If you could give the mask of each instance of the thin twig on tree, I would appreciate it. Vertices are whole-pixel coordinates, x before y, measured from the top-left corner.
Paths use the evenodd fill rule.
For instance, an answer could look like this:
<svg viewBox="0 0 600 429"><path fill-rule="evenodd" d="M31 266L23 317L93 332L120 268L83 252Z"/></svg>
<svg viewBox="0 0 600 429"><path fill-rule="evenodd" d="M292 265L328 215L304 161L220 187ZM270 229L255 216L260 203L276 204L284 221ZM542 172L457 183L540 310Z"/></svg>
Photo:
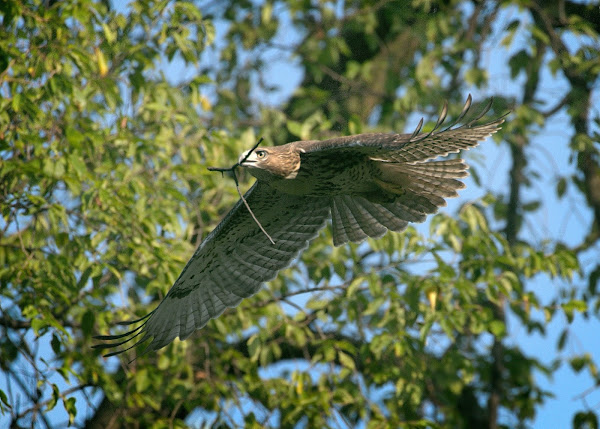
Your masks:
<svg viewBox="0 0 600 429"><path fill-rule="evenodd" d="M240 190L238 181L236 173L236 169L247 160L250 155L260 144L263 140L262 136L258 141L245 156L241 162L236 163L232 166L228 168L218 167L208 167L208 171L217 171L223 174L228 171L232 173L238 194L254 220L261 230L274 246L275 242L271 237L266 231L261 224L254 214L246 200Z"/></svg>

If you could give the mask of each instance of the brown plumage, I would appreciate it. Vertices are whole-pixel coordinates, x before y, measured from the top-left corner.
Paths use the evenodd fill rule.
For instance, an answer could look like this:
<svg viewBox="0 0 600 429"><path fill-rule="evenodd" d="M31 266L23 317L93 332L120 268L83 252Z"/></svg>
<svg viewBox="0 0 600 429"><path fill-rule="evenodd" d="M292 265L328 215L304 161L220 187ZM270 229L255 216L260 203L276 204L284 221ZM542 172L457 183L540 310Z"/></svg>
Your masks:
<svg viewBox="0 0 600 429"><path fill-rule="evenodd" d="M468 166L460 159L433 161L431 159L471 148L498 130L504 119L500 118L481 125L474 125L491 108L491 101L477 117L461 126L439 130L447 111L446 105L434 129L428 133L421 133L422 120L413 134L364 134L319 141L299 141L276 147L260 148L240 156L240 164L259 180L244 196L259 222L274 240L273 245L255 222L240 200L223 220L206 238L194 254L165 298L154 311L143 318L126 324L145 321L135 329L121 335L98 336L98 340L115 341L94 347L105 348L123 345L141 334L141 339L129 348L151 339L145 351L152 351L163 347L179 336L182 340L230 307L236 306L244 298L256 293L263 283L274 278L280 270L286 267L331 218L334 243L337 247L349 241L359 242L368 237L379 238L389 230L401 231L411 222L423 222L427 216L446 204L445 198L454 197L464 185L459 179L466 177ZM471 104L470 96L457 122L465 116Z"/></svg>

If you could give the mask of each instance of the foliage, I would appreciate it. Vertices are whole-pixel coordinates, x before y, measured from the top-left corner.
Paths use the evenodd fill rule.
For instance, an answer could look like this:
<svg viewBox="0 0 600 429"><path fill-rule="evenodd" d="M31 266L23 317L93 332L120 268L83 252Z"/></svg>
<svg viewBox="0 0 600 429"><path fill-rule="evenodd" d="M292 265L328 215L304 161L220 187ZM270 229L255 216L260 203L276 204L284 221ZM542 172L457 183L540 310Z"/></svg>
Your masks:
<svg viewBox="0 0 600 429"><path fill-rule="evenodd" d="M551 393L540 388L534 374L554 374L562 363L590 374L590 386L600 382L595 361L591 354L561 355L570 334L569 324L578 317L598 317L599 260L586 265L600 238L600 177L597 110L590 109L598 79L598 7L566 1L561 8L539 2L380 1L330 2L282 1L201 3L143 0L131 2L124 11L104 1L8 1L0 3L0 365L7 378L0 385L0 421L22 426L44 425L177 427L204 422L218 426L347 427L472 427L527 426ZM92 335L109 332L117 321L143 316L166 293L195 247L238 198L231 180L205 170L207 165L229 165L260 136L273 143L374 130L401 130L407 127L407 112L420 111L433 118L446 97L455 116L467 91L491 87L482 59L495 39L506 46L508 71L522 91L515 97L497 90L494 113L513 112L496 141L511 152L508 191L491 190L483 199L463 204L457 213L441 213L432 218L428 230L416 227L361 244L334 248L326 229L299 259L259 293L216 319L186 342L176 342L156 354L105 359L92 349ZM592 219L585 235L577 240L535 240L523 230L544 208L541 200L525 201L525 192L540 183L529 141L558 114L567 114L574 135L563 142L573 160L574 175L556 174L556 195L562 201L582 195L584 210ZM550 321L563 317L566 322L551 365L525 354L520 345L507 342L509 317L527 330L545 335ZM260 95L275 91L269 69L272 55L294 58L304 78L288 101L275 107L260 103ZM563 99L544 103L543 74L563 75L568 87ZM573 415L573 427L597 427L597 411L583 407ZM542 277L556 288L555 297L548 303L529 284ZM291 27L299 39L284 45L279 41ZM565 45L574 36L579 38L574 51Z"/></svg>

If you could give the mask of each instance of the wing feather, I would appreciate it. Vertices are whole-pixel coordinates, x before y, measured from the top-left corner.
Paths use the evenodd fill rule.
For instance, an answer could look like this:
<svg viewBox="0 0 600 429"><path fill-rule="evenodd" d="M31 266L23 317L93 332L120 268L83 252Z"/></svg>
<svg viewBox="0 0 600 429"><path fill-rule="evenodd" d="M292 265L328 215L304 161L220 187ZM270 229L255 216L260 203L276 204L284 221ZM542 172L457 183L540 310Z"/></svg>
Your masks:
<svg viewBox="0 0 600 429"><path fill-rule="evenodd" d="M345 234L350 241L357 242L364 240L367 236L362 229L359 224L359 223L352 213L347 203L343 197L342 198L341 204L338 204L338 208L340 215L344 228Z"/></svg>
<svg viewBox="0 0 600 429"><path fill-rule="evenodd" d="M360 227L368 237L378 238L384 235L387 231L387 229L373 218L369 212L353 198L349 196L344 196L344 202L358 223Z"/></svg>
<svg viewBox="0 0 600 429"><path fill-rule="evenodd" d="M127 338L123 341L98 344L95 348L110 348L124 344L141 334L141 340L134 345L150 340L144 353L159 349L169 344L178 336L183 339L202 327L212 318L219 316L226 308L238 305L242 299L255 294L264 282L272 279L298 255L318 233L329 217L329 200L324 198L290 196L274 190L266 184L258 182L247 192L245 197L255 215L276 242L273 246L258 227L240 200L227 216L203 242L192 257L167 295L142 325L120 336L100 336L95 338L106 341ZM108 355L117 354L125 350L119 350Z"/></svg>
<svg viewBox="0 0 600 429"><path fill-rule="evenodd" d="M332 233L334 245L338 246L349 241L344 222L340 213L340 209L339 207L342 203L338 198L334 197L331 204L332 226Z"/></svg>
<svg viewBox="0 0 600 429"><path fill-rule="evenodd" d="M369 201L369 196L337 195L332 198L333 235L334 245L341 245L348 241L359 242L368 236L379 237L389 230L400 231L407 227L408 222L423 222L428 214L435 213L439 207L447 205L444 198L457 196L457 190L465 187L459 179L467 175L467 165L461 160L451 160L447 161L433 161L412 163L371 161L375 162L380 174L373 179L390 201L380 200Z"/></svg>
<svg viewBox="0 0 600 429"><path fill-rule="evenodd" d="M362 153L371 157L390 162L403 162L407 163L420 162L468 149L476 146L483 140L496 132L504 121L504 116L483 124L474 124L491 108L491 99L486 107L472 119L457 127L456 123L443 130L439 130L445 116L446 108L443 109L436 125L432 131L428 133L419 132L421 127L417 127L416 133L408 134L378 133L369 133L335 138L322 141L296 142L302 153L302 157L313 156L325 156L327 152L334 150L339 151L353 151L357 153ZM470 95L458 120L462 119L472 105Z"/></svg>

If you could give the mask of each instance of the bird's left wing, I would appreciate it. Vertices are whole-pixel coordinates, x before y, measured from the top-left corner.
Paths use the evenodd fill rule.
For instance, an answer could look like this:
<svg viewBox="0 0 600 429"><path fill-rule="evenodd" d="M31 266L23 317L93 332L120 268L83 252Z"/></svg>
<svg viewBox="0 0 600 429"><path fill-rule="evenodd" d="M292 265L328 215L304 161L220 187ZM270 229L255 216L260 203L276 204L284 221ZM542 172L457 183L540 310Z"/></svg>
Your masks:
<svg viewBox="0 0 600 429"><path fill-rule="evenodd" d="M106 356L120 353L150 339L145 352L157 350L169 344L178 336L183 340L196 330L201 328L212 318L216 318L228 307L237 306L242 299L255 294L263 283L272 279L298 255L318 233L329 217L329 202L321 198L297 197L281 193L258 181L246 194L245 198L256 217L274 241L273 245L256 223L240 200L217 227L207 237L196 251L169 292L156 309L142 319L127 323L144 322L140 326L124 334L101 336L95 338L110 342L93 346L97 348L110 348L120 346L141 335L140 340L128 348L111 353Z"/></svg>
<svg viewBox="0 0 600 429"><path fill-rule="evenodd" d="M327 157L334 150L338 156L344 153L351 153L357 155L363 154L372 158L376 158L390 162L413 163L425 161L475 147L478 143L497 131L504 120L505 115L484 123L478 122L491 108L493 99L477 114L467 121L461 122L470 112L473 98L469 95L461 113L455 120L453 124L444 129L440 129L446 118L449 106L445 104L434 128L427 133L421 132L423 124L423 118L412 134L372 133L339 137L321 141L297 142L303 157Z"/></svg>
<svg viewBox="0 0 600 429"><path fill-rule="evenodd" d="M349 168L354 168L354 179L338 178L330 181L345 191L332 196L331 203L333 243L337 246L350 241L358 243L368 237L379 237L389 230L402 232L410 222L423 222L429 214L435 213L439 207L446 205L446 198L458 196L457 191L466 186L459 180L467 176L468 165L460 159L438 160L433 159L474 147L498 130L504 121L504 116L482 123L478 122L492 107L492 99L481 112L463 121L470 109L473 99L469 96L463 110L453 124L441 130L449 108L445 105L434 128L426 133L421 132L423 119L412 134L393 134L375 133L341 137L320 141L294 142L301 158L300 172L305 165L313 169L322 168L342 173Z"/></svg>

